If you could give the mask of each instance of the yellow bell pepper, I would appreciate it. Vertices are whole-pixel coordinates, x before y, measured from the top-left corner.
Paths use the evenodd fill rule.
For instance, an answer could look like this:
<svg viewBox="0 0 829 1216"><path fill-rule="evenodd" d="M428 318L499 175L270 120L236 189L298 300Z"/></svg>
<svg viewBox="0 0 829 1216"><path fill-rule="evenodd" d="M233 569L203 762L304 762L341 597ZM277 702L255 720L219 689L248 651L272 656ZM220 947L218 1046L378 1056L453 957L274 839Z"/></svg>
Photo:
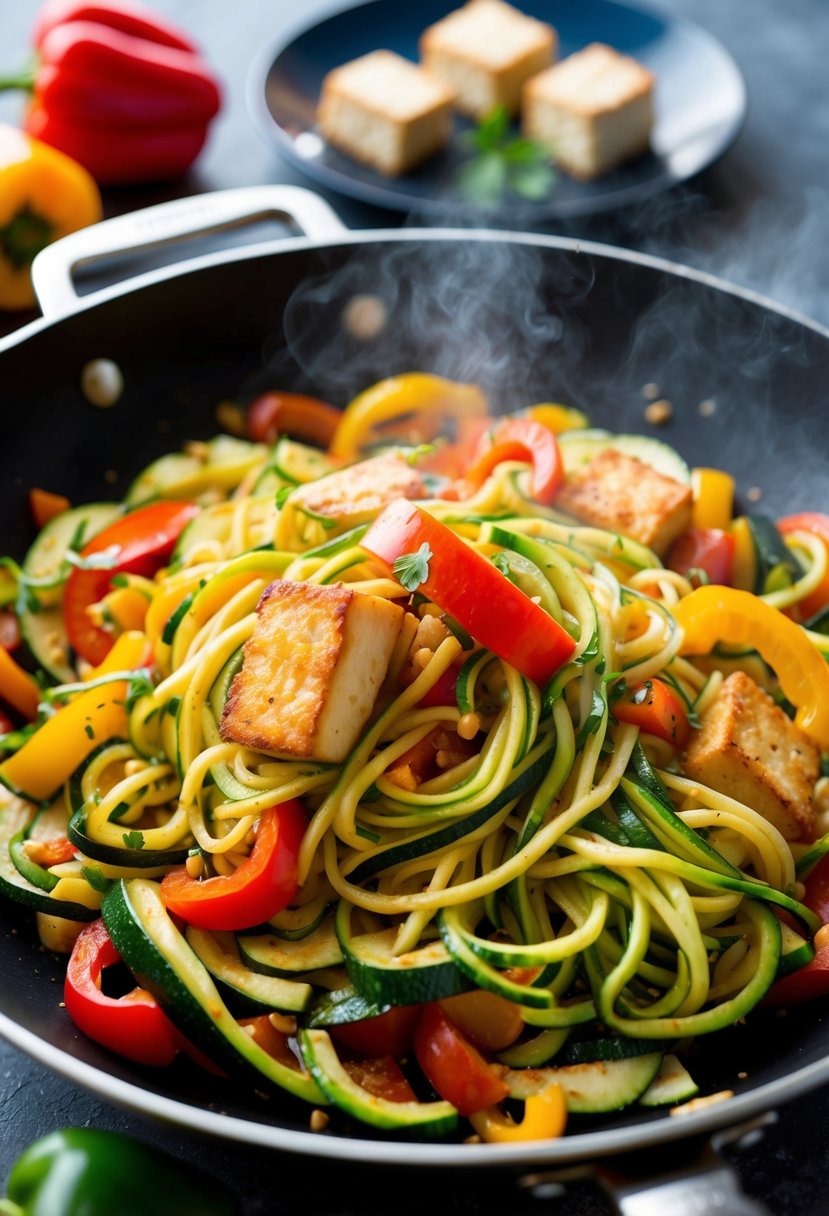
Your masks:
<svg viewBox="0 0 829 1216"><path fill-rule="evenodd" d="M727 530L731 524L735 486L734 478L724 471L718 469L698 467L691 470L691 481L693 498L692 515L692 526L696 528Z"/></svg>
<svg viewBox="0 0 829 1216"><path fill-rule="evenodd" d="M411 413L432 414L448 417L485 416L487 412L486 397L477 386L453 381L425 373L408 373L381 381L362 392L349 403L344 412L331 441L329 450L332 455L351 460L358 457L362 448L372 441L375 427Z"/></svg>
<svg viewBox="0 0 829 1216"><path fill-rule="evenodd" d="M105 596L103 602L104 612L111 620L119 632L143 629L150 601L149 597L134 587L118 587Z"/></svg>
<svg viewBox="0 0 829 1216"><path fill-rule="evenodd" d="M125 705L128 688L128 680L117 680L75 695L70 702L45 721L24 745L0 765L0 781L18 795L36 803L51 799L81 762L104 740L125 735L127 731L127 715ZM140 666L148 650L146 638L141 633L129 632L119 637L106 659L92 674L93 678Z"/></svg>
<svg viewBox="0 0 829 1216"><path fill-rule="evenodd" d="M86 170L65 154L5 124L0 124L0 309L12 310L32 308L35 303L30 274L32 260L46 245L78 229L98 221L103 216L100 195L94 180Z"/></svg>
<svg viewBox="0 0 829 1216"><path fill-rule="evenodd" d="M37 715L37 709L40 699L40 690L34 679L22 669L5 649L0 646L0 697L16 709L29 720L34 720Z"/></svg>
<svg viewBox="0 0 829 1216"><path fill-rule="evenodd" d="M481 1139L489 1143L506 1143L545 1140L562 1136L566 1126L567 1110L564 1092L560 1085L552 1084L541 1092L526 1099L523 1119L518 1124L500 1111L498 1107L490 1107L470 1115L469 1120Z"/></svg>
<svg viewBox="0 0 829 1216"><path fill-rule="evenodd" d="M695 590L673 607L673 615L685 634L680 650L681 654L707 654L717 642L754 647L776 674L784 695L797 708L795 723L818 744L824 752L829 752L829 663L818 653L800 626L749 592L719 585L706 585Z"/></svg>
<svg viewBox="0 0 829 1216"><path fill-rule="evenodd" d="M556 403L540 403L530 407L525 411L520 411L519 416L524 415L546 427L555 434L577 429L584 429L589 427L590 423L586 414L576 408Z"/></svg>
<svg viewBox="0 0 829 1216"><path fill-rule="evenodd" d="M153 647L159 642L168 620L188 595L194 592L199 586L203 578L203 571L192 574L183 572L181 576L170 579L170 586L163 591L159 590L154 596L148 608L144 625L144 629Z"/></svg>
<svg viewBox="0 0 829 1216"><path fill-rule="evenodd" d="M731 523L730 532L734 541L734 553L732 570L731 583L735 588L753 592L757 578L757 558L755 545L748 519L744 516L739 516Z"/></svg>

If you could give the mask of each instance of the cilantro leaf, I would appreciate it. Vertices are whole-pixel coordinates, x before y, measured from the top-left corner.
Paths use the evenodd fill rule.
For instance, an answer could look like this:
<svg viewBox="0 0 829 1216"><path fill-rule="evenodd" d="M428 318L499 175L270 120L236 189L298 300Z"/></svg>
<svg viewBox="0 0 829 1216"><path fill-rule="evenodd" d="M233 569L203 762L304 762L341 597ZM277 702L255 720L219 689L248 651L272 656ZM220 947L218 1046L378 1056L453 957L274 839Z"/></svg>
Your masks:
<svg viewBox="0 0 829 1216"><path fill-rule="evenodd" d="M429 578L429 563L434 556L428 542L423 542L415 554L403 554L394 560L393 567L394 575L407 591L413 592Z"/></svg>
<svg viewBox="0 0 829 1216"><path fill-rule="evenodd" d="M494 206L509 192L534 203L548 197L556 185L557 177L546 148L537 142L511 133L509 113L501 105L483 118L476 128L463 134L458 142L472 154L459 168L455 181L456 188L466 200L484 206Z"/></svg>
<svg viewBox="0 0 829 1216"><path fill-rule="evenodd" d="M139 850L144 847L144 836L141 831L133 830L135 831L124 832L122 837L126 848Z"/></svg>

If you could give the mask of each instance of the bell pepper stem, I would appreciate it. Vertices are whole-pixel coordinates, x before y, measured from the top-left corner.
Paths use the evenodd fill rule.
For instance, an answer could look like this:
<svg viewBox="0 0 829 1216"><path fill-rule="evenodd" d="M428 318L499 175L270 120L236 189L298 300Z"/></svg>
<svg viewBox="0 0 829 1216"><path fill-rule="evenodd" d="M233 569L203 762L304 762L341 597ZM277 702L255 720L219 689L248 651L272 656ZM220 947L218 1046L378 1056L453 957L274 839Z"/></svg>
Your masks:
<svg viewBox="0 0 829 1216"><path fill-rule="evenodd" d="M0 91L21 90L31 93L34 91L38 64L37 56L32 56L18 72L7 75L0 74ZM0 1216L3 1216L1 1208Z"/></svg>

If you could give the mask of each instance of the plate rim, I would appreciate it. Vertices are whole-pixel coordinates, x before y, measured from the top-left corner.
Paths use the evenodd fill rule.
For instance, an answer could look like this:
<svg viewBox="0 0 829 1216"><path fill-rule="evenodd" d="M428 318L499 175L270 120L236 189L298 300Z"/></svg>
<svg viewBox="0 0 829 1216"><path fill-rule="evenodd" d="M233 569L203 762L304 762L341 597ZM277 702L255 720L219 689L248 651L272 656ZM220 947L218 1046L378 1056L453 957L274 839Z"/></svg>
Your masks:
<svg viewBox="0 0 829 1216"><path fill-rule="evenodd" d="M275 120L265 99L265 85L276 59L306 33L344 13L388 2L383 0L332 0L310 15L297 18L261 46L251 61L245 83L245 101L252 123L265 142L302 175L330 191L368 205L405 214L441 217L445 220L460 209L460 202L435 198L417 198L395 189L393 183L377 185L299 155L282 125ZM634 183L605 194L590 195L557 204L553 199L537 203L522 203L521 212L530 223L554 219L569 219L606 214L649 198L687 182L722 158L735 142L745 122L748 109L747 82L731 52L720 39L700 23L653 0L599 0L602 5L650 17L666 27L684 29L709 46L730 72L738 102L713 154L697 154L690 168L680 173L664 171L647 182ZM479 213L483 221L495 214L482 207Z"/></svg>

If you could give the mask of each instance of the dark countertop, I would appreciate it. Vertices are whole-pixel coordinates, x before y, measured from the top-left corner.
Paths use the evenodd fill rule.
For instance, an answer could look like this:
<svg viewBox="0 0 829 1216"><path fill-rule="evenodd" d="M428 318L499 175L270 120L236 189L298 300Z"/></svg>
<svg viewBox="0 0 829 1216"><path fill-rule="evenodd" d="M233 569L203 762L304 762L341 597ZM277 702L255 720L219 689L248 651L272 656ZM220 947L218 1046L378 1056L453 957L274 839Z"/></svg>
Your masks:
<svg viewBox="0 0 829 1216"><path fill-rule="evenodd" d="M726 44L746 78L750 108L744 130L721 162L687 185L613 216L571 221L550 230L646 251L687 263L756 290L829 325L829 107L826 103L825 75L829 54L829 25L824 0L673 0L664 6L696 20ZM156 1143L230 1181L244 1198L246 1216L304 1210L311 1216L381 1216L393 1206L399 1216L420 1215L426 1205L465 1213L529 1215L545 1210L545 1203L517 1190L510 1175L487 1175L486 1182L463 1175L418 1171L406 1175L373 1169L370 1188L365 1185L365 1169L299 1160L202 1139L146 1122L101 1103L0 1042L0 1178L26 1142L56 1127L72 1124L116 1127ZM298 7L287 0L240 0L232 9L222 0L156 0L156 6L195 33L226 81L226 106L196 171L177 187L109 191L105 200L109 215L206 189L280 181L308 184L279 160L254 131L245 111L244 82L249 59L280 24L296 19ZM824 1216L829 1210L829 1167L823 1133L829 1089L822 1089L781 1110L779 1121L736 1159L747 1193L764 1199L774 1216ZM36 5L32 0L2 5L2 68L23 59ZM564 1198L545 1201L549 1210L564 1216L604 1216L608 1206L595 1190L578 1185ZM402 218L330 196L329 200L347 223L356 227L389 227ZM21 103L11 96L1 96L0 121L15 121ZM9 332L28 317L0 317L0 333ZM661 1152L653 1168L665 1166Z"/></svg>

